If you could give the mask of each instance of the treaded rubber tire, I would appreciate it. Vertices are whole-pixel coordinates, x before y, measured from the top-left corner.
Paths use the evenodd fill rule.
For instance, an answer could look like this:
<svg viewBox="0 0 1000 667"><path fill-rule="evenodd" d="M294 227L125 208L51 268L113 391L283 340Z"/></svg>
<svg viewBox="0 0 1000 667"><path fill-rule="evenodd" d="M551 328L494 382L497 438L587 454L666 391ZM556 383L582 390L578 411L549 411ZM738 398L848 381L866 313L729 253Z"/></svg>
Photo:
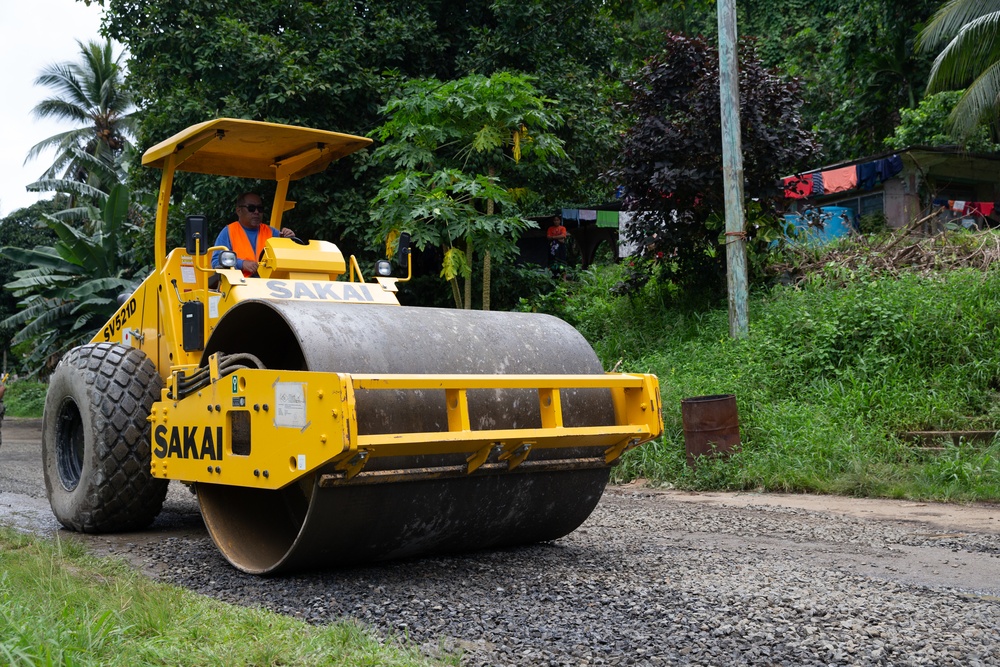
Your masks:
<svg viewBox="0 0 1000 667"><path fill-rule="evenodd" d="M110 343L97 343L74 348L63 357L50 379L43 415L42 452L46 490L54 515L66 528L81 532L111 532L135 530L148 526L161 510L169 481L151 477L151 452L149 415L152 404L159 399L163 383L153 364L141 350Z"/></svg>

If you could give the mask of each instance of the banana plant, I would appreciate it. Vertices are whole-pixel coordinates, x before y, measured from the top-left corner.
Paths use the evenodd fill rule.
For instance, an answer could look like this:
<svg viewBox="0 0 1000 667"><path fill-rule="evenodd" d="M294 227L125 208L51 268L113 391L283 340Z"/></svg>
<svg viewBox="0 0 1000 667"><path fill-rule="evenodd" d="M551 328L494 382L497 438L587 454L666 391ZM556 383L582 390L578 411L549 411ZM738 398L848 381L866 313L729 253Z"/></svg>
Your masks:
<svg viewBox="0 0 1000 667"><path fill-rule="evenodd" d="M128 221L129 189L117 184L108 195L96 225L79 228L53 216L45 216L45 223L59 238L53 246L37 246L32 249L9 247L0 248L0 256L29 266L14 273L15 280L4 286L20 299L18 312L5 320L2 325L19 328L11 344L30 343L30 352L26 360L27 366L37 372L50 368L63 353L87 340L116 311L118 295L133 290L135 284L126 273L131 269L119 250L122 234L136 229Z"/></svg>

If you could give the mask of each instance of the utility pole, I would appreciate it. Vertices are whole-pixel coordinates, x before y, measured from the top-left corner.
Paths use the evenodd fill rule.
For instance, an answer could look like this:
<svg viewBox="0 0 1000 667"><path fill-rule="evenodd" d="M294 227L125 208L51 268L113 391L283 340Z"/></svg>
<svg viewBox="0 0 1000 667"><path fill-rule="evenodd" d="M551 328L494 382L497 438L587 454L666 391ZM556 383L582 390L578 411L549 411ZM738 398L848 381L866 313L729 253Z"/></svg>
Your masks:
<svg viewBox="0 0 1000 667"><path fill-rule="evenodd" d="M717 6L718 17L720 89L726 231L727 280L730 334L732 338L742 338L748 334L748 311L747 306L748 292L742 151L739 109L739 88L735 0L719 0Z"/></svg>

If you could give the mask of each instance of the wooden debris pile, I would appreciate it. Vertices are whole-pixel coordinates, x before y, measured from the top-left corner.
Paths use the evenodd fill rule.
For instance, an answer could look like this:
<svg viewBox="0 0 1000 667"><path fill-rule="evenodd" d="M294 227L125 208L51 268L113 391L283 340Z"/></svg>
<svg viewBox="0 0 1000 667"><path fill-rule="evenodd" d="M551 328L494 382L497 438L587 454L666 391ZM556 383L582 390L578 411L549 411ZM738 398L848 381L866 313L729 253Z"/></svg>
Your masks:
<svg viewBox="0 0 1000 667"><path fill-rule="evenodd" d="M782 252L778 261L769 264L768 273L782 277L784 281L799 284L818 274L855 275L862 273L870 276L895 275L905 271L927 274L963 268L985 270L1000 259L1000 232L993 230L978 231L946 230L933 234L926 234L919 231L936 216L936 213L886 235L853 235L847 239L824 246L801 244L789 244Z"/></svg>

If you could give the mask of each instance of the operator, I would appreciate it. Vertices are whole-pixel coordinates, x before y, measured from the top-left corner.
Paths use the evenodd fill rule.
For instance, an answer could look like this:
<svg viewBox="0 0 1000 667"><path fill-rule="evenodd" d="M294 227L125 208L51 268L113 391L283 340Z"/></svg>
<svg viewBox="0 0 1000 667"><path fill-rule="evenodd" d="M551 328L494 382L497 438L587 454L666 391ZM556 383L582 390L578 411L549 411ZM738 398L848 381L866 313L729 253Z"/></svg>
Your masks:
<svg viewBox="0 0 1000 667"><path fill-rule="evenodd" d="M566 261L566 246L568 235L567 229L562 223L562 219L560 215L556 215L547 231L547 239L550 245L550 265L555 272L565 267Z"/></svg>
<svg viewBox="0 0 1000 667"><path fill-rule="evenodd" d="M214 246L225 246L237 254L236 268L241 269L245 277L256 277L260 257L267 240L273 236L288 238L296 235L291 229L283 228L280 231L268 225L262 225L264 208L261 197L255 193L248 192L240 195L236 201L236 212L238 219L222 229L215 242ZM215 251L212 258L212 268L220 268L219 258L222 251Z"/></svg>

